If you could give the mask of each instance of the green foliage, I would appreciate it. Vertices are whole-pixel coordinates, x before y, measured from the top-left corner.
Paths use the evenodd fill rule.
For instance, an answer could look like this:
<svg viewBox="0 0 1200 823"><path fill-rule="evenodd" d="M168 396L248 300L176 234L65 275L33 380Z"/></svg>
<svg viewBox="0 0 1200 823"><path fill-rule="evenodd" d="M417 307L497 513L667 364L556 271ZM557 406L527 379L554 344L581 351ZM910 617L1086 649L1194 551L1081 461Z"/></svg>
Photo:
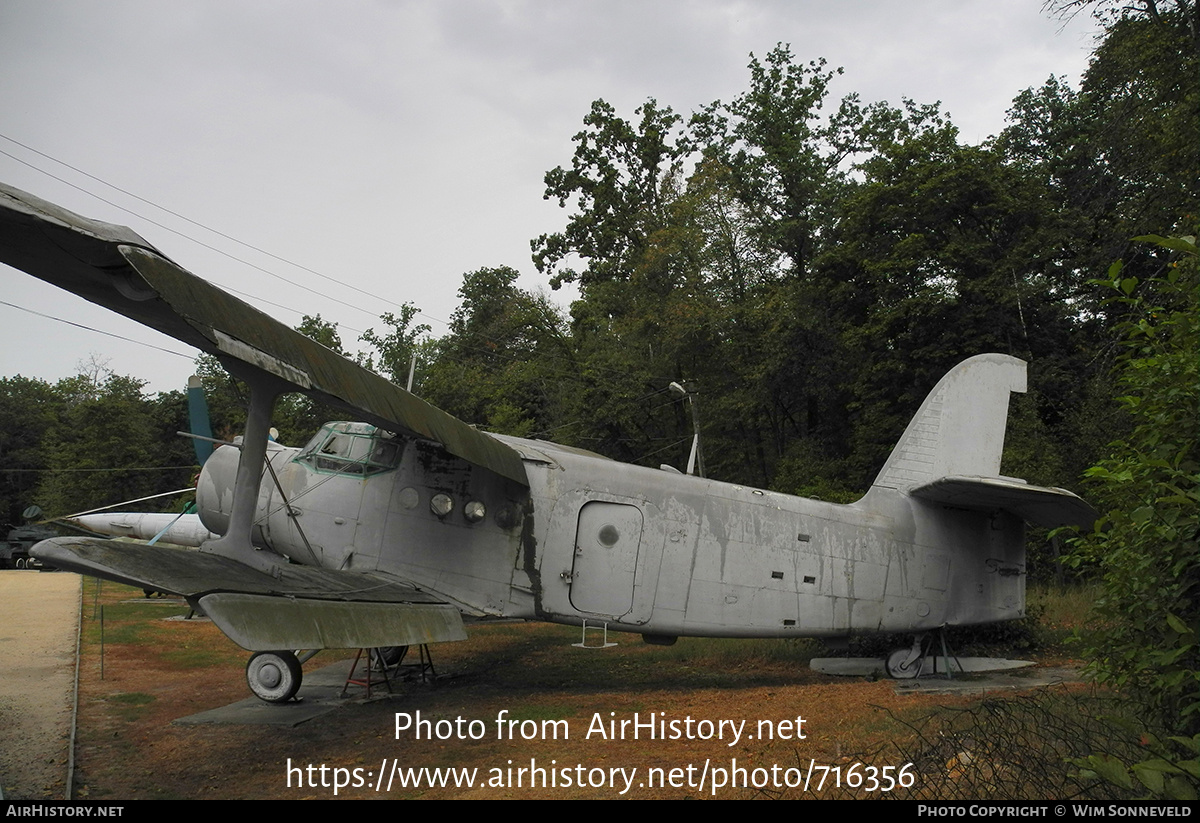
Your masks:
<svg viewBox="0 0 1200 823"><path fill-rule="evenodd" d="M341 355L347 356L347 352L343 348L342 342L337 329L337 324L323 320L321 316L317 315L305 315L295 330Z"/></svg>
<svg viewBox="0 0 1200 823"><path fill-rule="evenodd" d="M22 524L21 512L36 502L36 489L48 464L45 437L57 417L61 401L54 387L42 380L19 376L0 379L0 530Z"/></svg>
<svg viewBox="0 0 1200 823"><path fill-rule="evenodd" d="M183 420L174 416L185 412L177 398L147 398L142 394L143 381L109 373L101 384L86 377L68 378L55 386L63 400L57 419L43 436L48 470L38 489L38 500L47 514L56 516L186 487L193 460L188 444L180 438L163 439L163 430L183 428Z"/></svg>
<svg viewBox="0 0 1200 823"><path fill-rule="evenodd" d="M629 279L633 268L641 263L648 239L667 222L665 210L685 149L672 140L681 118L651 98L634 112L640 119L635 125L617 116L615 109L603 100L596 100L584 121L585 129L572 138L577 145L570 170L559 166L545 174L545 199L556 199L563 208L574 197L578 211L569 220L564 232L541 236L532 243L535 263L540 271L551 276L552 288L578 279L585 288L595 282ZM575 253L589 262L583 273L562 266L564 260Z"/></svg>
<svg viewBox="0 0 1200 823"><path fill-rule="evenodd" d="M1041 89L1022 92L1009 113L1011 124L1000 137L997 147L1017 164L1038 169L1049 183L1047 193L1049 212L1071 229L1062 235L1062 263L1068 271L1097 272L1118 256L1131 263L1126 246L1130 237L1179 223L1188 213L1195 214L1197 170L1200 166L1200 56L1198 52L1196 3L1177 3L1175 9L1153 14L1137 12L1135 6L1101 2L1088 5L1115 12L1105 36L1094 53L1079 91L1072 90L1064 81L1052 77ZM1086 293L1087 274L1074 282L1074 299L1093 312L1098 309L1096 295Z"/></svg>
<svg viewBox="0 0 1200 823"><path fill-rule="evenodd" d="M762 61L751 55L749 89L728 104L717 102L703 108L691 119L692 143L711 160L717 160L730 169L733 193L756 219L754 231L789 260L793 274L804 274L817 250L818 234L830 222L829 206L846 181L846 161L871 149L904 126L905 114L881 102L864 107L856 94L845 96L832 114L823 114L833 80L843 69L827 70L824 59L797 63L789 46L780 43ZM934 113L911 105L909 110L920 119Z"/></svg>
<svg viewBox="0 0 1200 823"><path fill-rule="evenodd" d="M1135 167L1102 124L1116 117L1121 71L1134 71L1137 61L1109 55L1147 55L1134 28L1111 33L1081 93L1056 80L1017 98L1009 131L992 145L966 146L936 105L864 103L851 93L832 106L829 91L837 73L820 61L801 62L783 44L750 62L748 88L729 102L703 106L686 122L651 99L629 121L599 100L585 119L571 166L546 173L546 196L573 210L564 231L534 241L535 263L556 284L577 279L581 287L564 356L576 362L583 386L544 406L535 428L626 461L683 463L690 423L682 405L662 396L672 381L698 392L711 477L846 500L865 489L925 394L948 368L972 354L1008 352L1033 362L1030 402L1020 407L1005 460L1015 472L1052 484L1094 462L1098 445L1113 436L1094 420L1113 398L1102 356L1112 318L1085 289L1102 233L1180 207L1179 174L1171 172L1164 197L1153 196L1155 168ZM496 397L500 384L474 363L461 382L488 388L457 390L474 419L502 418L517 432L530 401ZM1170 71L1136 79L1162 100ZM1181 157L1192 149L1176 128L1170 140ZM572 255L584 261L580 271L564 267ZM1110 168L1119 155L1130 161L1122 170ZM525 367L545 375L546 365Z"/></svg>
<svg viewBox="0 0 1200 823"><path fill-rule="evenodd" d="M1184 801L1194 801L1198 799L1197 788L1200 783L1200 734L1190 737L1172 736L1165 740L1151 734L1140 732L1140 743L1153 756L1129 765L1121 758L1105 753L1094 754L1072 761L1080 770L1080 776L1086 779L1099 779L1114 786L1154 798L1165 798ZM1124 725L1129 732L1139 733L1137 726L1126 721Z"/></svg>
<svg viewBox="0 0 1200 823"><path fill-rule="evenodd" d="M451 318L449 334L431 347L433 361L420 386L422 398L467 421L504 434L529 437L551 426L565 390L563 380L574 380L574 365L559 312L544 295L530 293L516 286L518 272L508 267L484 268L464 274L460 305Z"/></svg>
<svg viewBox="0 0 1200 823"><path fill-rule="evenodd" d="M1124 396L1119 399L1134 423L1128 437L1112 444L1110 456L1088 471L1102 515L1093 533L1076 542L1076 563L1096 563L1104 574L1104 592L1096 606L1103 629L1090 639L1091 670L1097 679L1135 696L1167 728L1190 736L1200 732L1200 646L1196 638L1200 620L1200 449L1198 289L1196 238L1143 237L1163 249L1175 249L1162 273L1149 280L1125 276L1120 262L1110 268L1108 286L1117 295L1111 302L1125 312L1121 325L1124 349L1118 360Z"/></svg>
<svg viewBox="0 0 1200 823"><path fill-rule="evenodd" d="M381 315L381 320L389 329L381 334L370 328L360 336L360 340L374 347L374 352L359 356L358 361L362 366L383 375L397 385L406 386L413 354L420 347L422 338L431 330L427 324L413 322L421 310L412 303L404 303L398 314L390 312Z"/></svg>

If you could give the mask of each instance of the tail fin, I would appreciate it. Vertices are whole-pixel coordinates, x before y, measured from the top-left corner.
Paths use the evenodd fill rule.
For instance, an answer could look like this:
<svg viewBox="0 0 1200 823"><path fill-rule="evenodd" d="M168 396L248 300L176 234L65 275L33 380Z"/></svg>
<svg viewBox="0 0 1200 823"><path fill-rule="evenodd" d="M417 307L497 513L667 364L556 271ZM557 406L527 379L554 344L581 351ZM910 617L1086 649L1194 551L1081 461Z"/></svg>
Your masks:
<svg viewBox="0 0 1200 823"><path fill-rule="evenodd" d="M999 472L1006 427L1010 392L1026 392L1026 363L1018 358L1000 354L983 354L963 361L946 374L930 393L906 429L874 483L872 488L887 488L905 492L949 475L996 476Z"/></svg>
<svg viewBox="0 0 1200 823"><path fill-rule="evenodd" d="M187 389L187 394L189 417L189 423L192 433L206 439L192 439L198 463L202 466L213 452L212 431L208 408L202 380L198 375L193 375L188 378Z"/></svg>

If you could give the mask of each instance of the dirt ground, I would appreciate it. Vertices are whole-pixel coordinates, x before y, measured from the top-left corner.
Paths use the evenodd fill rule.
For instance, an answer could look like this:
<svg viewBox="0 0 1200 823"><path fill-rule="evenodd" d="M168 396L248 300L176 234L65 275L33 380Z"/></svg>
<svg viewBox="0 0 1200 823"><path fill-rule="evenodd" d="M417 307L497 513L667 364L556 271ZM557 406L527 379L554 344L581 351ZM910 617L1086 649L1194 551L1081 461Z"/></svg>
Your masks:
<svg viewBox="0 0 1200 823"><path fill-rule="evenodd" d="M0 783L6 799L62 799L64 795L72 701L76 642L79 608L80 577L74 575L3 569L0 573L0 652L4 657L0 679Z"/></svg>
<svg viewBox="0 0 1200 823"><path fill-rule="evenodd" d="M647 646L638 637L616 636L621 645L607 650L573 649L579 630L535 624L473 626L468 641L433 647L439 678L433 684L407 683L391 698L345 701L335 711L299 725L181 725L173 721L247 697L243 673L246 657L210 624L161 619L180 608L136 599L136 593L107 584L99 603L109 603L105 677L100 680L96 621L89 616L93 595L86 595L77 796L96 799L183 798L682 798L770 796L752 785L721 786L742 775L742 782L792 779L816 767L872 769L877 779L895 779L904 766L888 743L907 732L901 721L933 706L957 705L979 697L897 694L892 681L831 677L811 672L805 664L814 651L790 641L682 641L670 648ZM657 723L652 739L644 724L634 740L633 721ZM415 724L418 712L424 739L397 725ZM328 664L338 656L324 653L305 670ZM809 797L831 796L827 786ZM419 777L420 786L400 784Z"/></svg>

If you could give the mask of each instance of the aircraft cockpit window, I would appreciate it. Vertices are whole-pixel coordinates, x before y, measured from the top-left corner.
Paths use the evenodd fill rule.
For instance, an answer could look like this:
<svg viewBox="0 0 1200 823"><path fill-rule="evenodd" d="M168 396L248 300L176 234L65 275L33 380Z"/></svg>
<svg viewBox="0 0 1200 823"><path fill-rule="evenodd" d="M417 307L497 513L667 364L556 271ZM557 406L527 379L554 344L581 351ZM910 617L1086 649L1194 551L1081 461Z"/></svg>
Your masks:
<svg viewBox="0 0 1200 823"><path fill-rule="evenodd" d="M364 424L340 423L327 426L313 438L296 459L307 463L318 471L365 475L377 474L396 468L399 464L403 449L403 441L395 439L386 433Z"/></svg>

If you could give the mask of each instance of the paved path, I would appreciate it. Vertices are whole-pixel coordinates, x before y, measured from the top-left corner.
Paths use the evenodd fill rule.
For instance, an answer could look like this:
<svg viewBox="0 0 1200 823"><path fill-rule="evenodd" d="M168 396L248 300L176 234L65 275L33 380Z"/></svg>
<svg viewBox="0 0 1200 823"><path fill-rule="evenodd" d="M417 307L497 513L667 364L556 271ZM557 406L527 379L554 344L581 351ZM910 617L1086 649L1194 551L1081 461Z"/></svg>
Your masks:
<svg viewBox="0 0 1200 823"><path fill-rule="evenodd" d="M75 668L77 629L82 578L74 573L4 570L0 572L0 784L6 799L64 799Z"/></svg>

